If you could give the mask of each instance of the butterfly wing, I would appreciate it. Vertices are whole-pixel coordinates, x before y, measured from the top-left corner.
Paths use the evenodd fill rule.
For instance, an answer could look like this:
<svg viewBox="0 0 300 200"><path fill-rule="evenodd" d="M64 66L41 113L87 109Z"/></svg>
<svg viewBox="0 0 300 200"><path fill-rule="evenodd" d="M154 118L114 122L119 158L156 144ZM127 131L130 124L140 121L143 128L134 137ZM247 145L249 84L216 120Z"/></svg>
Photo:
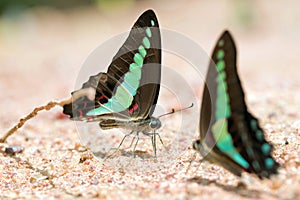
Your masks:
<svg viewBox="0 0 300 200"><path fill-rule="evenodd" d="M125 42L114 57L112 62L108 68L108 73L100 73L92 77L84 84L81 89L72 93L73 99L73 103L64 106L64 113L69 115L76 120L80 120L97 121L106 119L128 120L128 118L133 119L144 119L151 116L158 97L160 87L161 67L161 42L158 21L153 10L148 10L141 15L131 30L128 37Z"/></svg>
<svg viewBox="0 0 300 200"><path fill-rule="evenodd" d="M217 109L217 98L219 98L218 118L222 118L221 116L225 114L228 110L226 102L227 97L223 91L222 97L218 97L218 89L219 87L219 92L225 89L224 83L219 83L216 78L219 74L216 67L217 60L216 56L218 43L213 52L212 60L210 61L208 69L206 76L206 80L204 84L203 96L202 97L200 116L200 122L199 126L200 130L200 139L194 143L196 149L199 149L203 157L213 163L217 163L238 176L241 176L243 169L231 158L225 154L216 146L217 140L214 136L211 130L213 125L217 121L217 117L216 113ZM227 59L232 62L235 59ZM223 37L219 39L220 42Z"/></svg>
<svg viewBox="0 0 300 200"><path fill-rule="evenodd" d="M214 50L206 79L201 109L200 132L202 147L202 154L207 155L208 160L218 163L236 175L240 176L242 171L245 171L256 174L260 177L268 177L272 174L276 173L279 165L272 157L271 154L273 149L272 145L267 142L264 137L263 131L259 125L258 120L247 111L244 94L237 71L236 62L236 50L233 39L228 31L224 31Z"/></svg>
<svg viewBox="0 0 300 200"><path fill-rule="evenodd" d="M137 119L143 119L147 118L153 114L158 97L160 88L161 74L161 39L158 21L153 10L149 10L144 13L145 17L142 15L140 19L136 22L135 26L140 27L138 30L142 30L140 28L146 33L146 37L141 38L143 45L147 50L147 54L145 55L141 78L140 86L137 90L133 103L129 109L130 115L135 117ZM141 44L137 44L140 48Z"/></svg>

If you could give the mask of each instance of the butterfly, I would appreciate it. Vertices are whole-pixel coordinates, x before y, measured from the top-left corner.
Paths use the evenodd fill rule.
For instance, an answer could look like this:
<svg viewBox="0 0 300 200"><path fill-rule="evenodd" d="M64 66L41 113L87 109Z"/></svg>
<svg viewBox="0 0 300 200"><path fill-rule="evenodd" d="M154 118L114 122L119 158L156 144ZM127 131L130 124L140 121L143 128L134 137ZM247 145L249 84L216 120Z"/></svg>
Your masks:
<svg viewBox="0 0 300 200"><path fill-rule="evenodd" d="M90 77L88 81L83 84L82 88L72 93L73 101L69 104L63 106L63 113L69 115L72 120L86 121L91 122L99 122L100 128L104 130L115 128L121 128L130 130L130 133L125 135L119 147L127 136L133 134L137 140L133 150L133 154L138 141L140 132L151 137L155 154L156 156L156 143L155 136L158 135L161 142L163 142L156 130L161 127L161 120L152 116L159 95L161 75L161 39L158 21L156 16L153 10L146 10L138 19L133 26L128 37L115 56L108 68L107 73L101 72L96 75Z"/></svg>
<svg viewBox="0 0 300 200"><path fill-rule="evenodd" d="M245 97L237 71L236 60L237 57L235 43L230 33L226 30L218 40L212 55L212 59L210 63L204 86L201 109L199 126L200 130L200 140L196 140L193 144L193 148L201 153L204 159L222 166L235 175L240 176L243 171L256 174L260 178L269 178L272 174L276 174L279 165L272 157L273 146L265 140L264 133L259 124L258 119L249 112L245 103Z"/></svg>

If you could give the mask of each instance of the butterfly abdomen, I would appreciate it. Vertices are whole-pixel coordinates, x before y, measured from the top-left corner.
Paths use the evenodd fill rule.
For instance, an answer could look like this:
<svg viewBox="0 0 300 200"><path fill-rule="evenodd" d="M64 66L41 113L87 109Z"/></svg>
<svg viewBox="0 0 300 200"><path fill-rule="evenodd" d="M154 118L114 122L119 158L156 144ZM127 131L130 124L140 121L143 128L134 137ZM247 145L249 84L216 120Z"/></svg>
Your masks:
<svg viewBox="0 0 300 200"><path fill-rule="evenodd" d="M102 130L106 130L114 128L119 128L123 126L124 124L124 122L119 122L115 120L104 120L106 121L101 121L99 124L99 125Z"/></svg>

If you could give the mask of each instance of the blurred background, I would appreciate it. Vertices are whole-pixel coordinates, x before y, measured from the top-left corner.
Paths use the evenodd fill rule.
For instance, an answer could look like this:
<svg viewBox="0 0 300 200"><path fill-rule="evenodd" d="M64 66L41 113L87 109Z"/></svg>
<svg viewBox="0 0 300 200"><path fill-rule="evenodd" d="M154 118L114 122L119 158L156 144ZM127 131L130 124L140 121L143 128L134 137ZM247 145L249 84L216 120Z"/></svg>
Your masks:
<svg viewBox="0 0 300 200"><path fill-rule="evenodd" d="M128 31L141 13L150 8L154 9L158 17L161 28L175 30L190 38L203 47L210 54L216 40L224 29L228 29L232 32L237 44L239 55L239 69L244 83L251 96L251 91L262 92L278 88L289 90L293 86L298 86L298 73L300 21L300 14L298 10L300 2L296 0L279 1L237 0L214 1L194 0L185 1L177 0L69 0L64 1L52 0L43 0L39 1L31 0L1 0L0 5L0 83L2 111L2 117L9 115L14 118L23 114L35 105L39 105L50 99L59 99L68 97L74 88L76 78L82 64L92 50L105 41L120 33Z"/></svg>
<svg viewBox="0 0 300 200"><path fill-rule="evenodd" d="M299 196L299 169L299 137L300 123L299 119L300 101L299 61L300 45L300 0L223 0L98 0L0 0L0 129L1 135L16 123L19 118L29 112L35 107L54 99L59 100L69 98L82 65L93 50L105 42L130 29L141 13L150 8L154 10L158 18L161 28L176 31L189 38L201 46L210 55L218 37L225 29L229 29L233 35L238 48L238 69L247 97L249 108L260 120L262 126L277 149L278 161L284 164L285 172L274 182L270 183L263 195L269 196L270 189L287 198L294 199ZM178 113L164 118L162 138L171 147L178 150L166 152L167 165L152 161L145 163L143 159L135 159L139 164L129 166L145 169L147 176L143 177L142 173L133 175L138 180L132 182L126 171L125 176L105 170L95 173L99 168L84 164L95 161L89 159L81 165L81 154L75 150L79 142L74 123L61 115L61 107L48 112L43 112L24 126L18 133L9 139L9 144L25 146L25 152L18 157L2 155L0 166L3 171L0 187L3 195L12 194L15 199L22 192L23 196L36 194L38 198L43 198L41 188L45 189L47 194L53 198L53 194L60 193L76 194L80 198L85 198L76 190L89 194L86 188L94 190L101 198L99 191L109 189L107 194L117 195L130 194L141 195L140 188L147 194L151 191L159 195L167 191L166 198L173 194L181 194L189 187L188 194L212 198L212 190L205 184L193 184L185 188L186 178L183 183L180 177L187 175L186 170L177 172L178 153L191 154L191 141L198 137L198 121L199 113L195 106L183 117L189 127L180 132L176 130ZM198 92L197 97L201 98L203 80L194 80L180 60L163 53L163 63L180 68L180 73ZM174 105L172 99L162 90L159 97L162 107L169 111ZM223 192L236 193L226 182L225 187L220 187ZM109 66L100 55L99 62L101 70ZM52 188L45 174L54 174ZM115 137L109 141L119 144L121 137ZM183 91L182 86L175 77L178 91ZM251 188L260 190L262 185L256 186L251 180ZM147 143L139 142L139 146L148 144L152 150L149 139ZM250 197L266 199L255 193ZM187 106L191 103L189 98L182 106ZM219 174L212 179L217 180L224 175ZM39 178L43 174L42 178L33 179L37 171ZM161 175L161 171L167 171L166 175ZM152 174L149 169L158 171ZM112 57L117 52L110 52ZM202 177L209 177L209 172ZM195 119L191 113L198 115ZM106 140L95 140L104 143ZM239 199L245 196L234 196ZM183 164L189 160L184 158ZM212 183L212 189L217 187ZM107 134L107 138L114 137ZM213 193L219 197L220 193ZM185 197L183 193L179 198Z"/></svg>

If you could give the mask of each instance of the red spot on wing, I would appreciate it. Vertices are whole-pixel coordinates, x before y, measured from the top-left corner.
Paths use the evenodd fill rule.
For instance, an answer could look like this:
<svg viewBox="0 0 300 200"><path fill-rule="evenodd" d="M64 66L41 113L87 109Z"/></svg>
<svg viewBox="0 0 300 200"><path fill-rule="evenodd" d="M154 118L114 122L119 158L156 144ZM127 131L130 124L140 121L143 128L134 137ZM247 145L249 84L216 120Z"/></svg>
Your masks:
<svg viewBox="0 0 300 200"><path fill-rule="evenodd" d="M136 102L129 110L129 113L132 114L133 114L133 112L137 110L139 106Z"/></svg>
<svg viewBox="0 0 300 200"><path fill-rule="evenodd" d="M95 100L100 101L103 99L107 99L109 98L105 95L103 94Z"/></svg>
<svg viewBox="0 0 300 200"><path fill-rule="evenodd" d="M134 103L133 109L135 110L139 108L137 107L139 107L137 103L135 105Z"/></svg>

